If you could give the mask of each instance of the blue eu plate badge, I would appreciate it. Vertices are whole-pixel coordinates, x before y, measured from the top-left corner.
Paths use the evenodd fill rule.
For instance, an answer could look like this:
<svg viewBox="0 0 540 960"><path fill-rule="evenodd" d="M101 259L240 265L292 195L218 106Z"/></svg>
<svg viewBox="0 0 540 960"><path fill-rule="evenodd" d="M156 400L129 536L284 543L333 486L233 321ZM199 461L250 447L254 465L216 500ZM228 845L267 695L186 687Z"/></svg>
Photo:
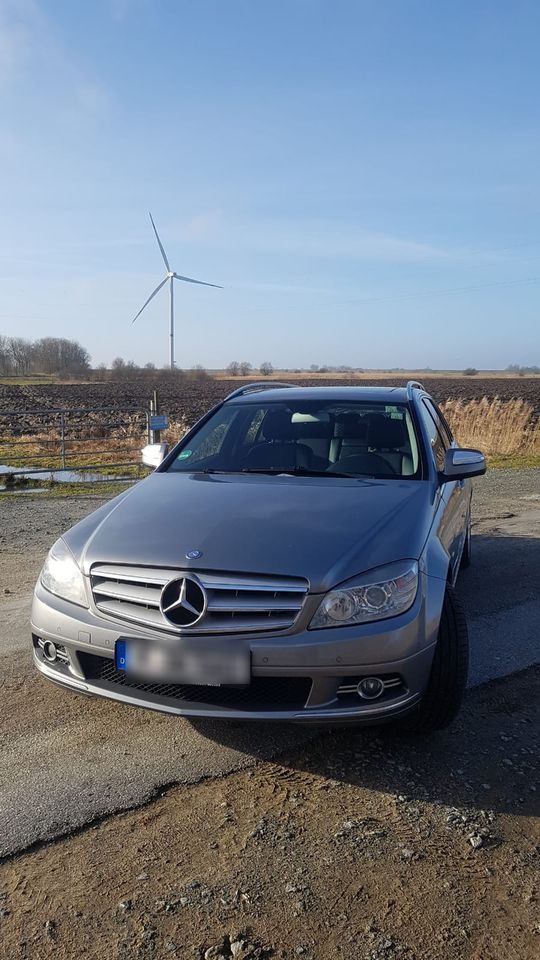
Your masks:
<svg viewBox="0 0 540 960"><path fill-rule="evenodd" d="M126 641L122 640L116 641L115 650L115 665L117 670L126 671L127 667L127 648Z"/></svg>

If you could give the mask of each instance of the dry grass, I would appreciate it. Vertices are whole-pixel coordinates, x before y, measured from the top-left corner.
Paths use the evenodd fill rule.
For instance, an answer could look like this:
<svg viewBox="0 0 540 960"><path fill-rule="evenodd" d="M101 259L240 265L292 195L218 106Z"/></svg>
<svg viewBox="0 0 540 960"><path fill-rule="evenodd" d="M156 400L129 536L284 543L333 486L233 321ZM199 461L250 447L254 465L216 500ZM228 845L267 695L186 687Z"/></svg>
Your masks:
<svg viewBox="0 0 540 960"><path fill-rule="evenodd" d="M161 432L161 441L168 443L170 447L177 443L186 434L193 424L188 424L187 420L183 417L182 417L169 421L169 426L167 430Z"/></svg>
<svg viewBox="0 0 540 960"><path fill-rule="evenodd" d="M212 380L232 382L238 382L239 386L259 380L270 383L274 380L294 381L315 380L390 380L403 385L409 380L414 379L418 381L440 379L463 379L467 382L486 379L500 379L522 381L540 379L540 374L532 374L516 375L515 371L499 370L479 370L477 374L465 377L461 370L437 370L373 369L340 371L332 370L323 371L275 369L270 377L261 376L256 368L246 375L232 375L223 369L207 371Z"/></svg>
<svg viewBox="0 0 540 960"><path fill-rule="evenodd" d="M94 464L109 464L139 462L141 449L146 441L146 435L139 422L133 420L111 431L90 424L86 427L84 436L76 435L76 431L67 435L64 444L66 466L76 468L90 466ZM0 463L15 467L27 467L31 469L59 469L62 465L62 450L58 427L53 427L48 430L18 436L0 435Z"/></svg>
<svg viewBox="0 0 540 960"><path fill-rule="evenodd" d="M506 401L484 399L478 400L447 400L441 406L461 445L479 448L488 455L498 454L502 455L515 454L529 455L540 454L540 419L536 418L532 405L520 399Z"/></svg>

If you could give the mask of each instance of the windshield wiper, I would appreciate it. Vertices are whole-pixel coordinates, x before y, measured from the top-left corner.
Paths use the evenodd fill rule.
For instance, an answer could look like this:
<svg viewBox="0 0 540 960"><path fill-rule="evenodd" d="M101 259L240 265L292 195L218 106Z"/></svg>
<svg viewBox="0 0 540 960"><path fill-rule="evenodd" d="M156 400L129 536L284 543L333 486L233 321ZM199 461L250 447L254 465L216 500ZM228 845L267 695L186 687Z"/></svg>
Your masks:
<svg viewBox="0 0 540 960"><path fill-rule="evenodd" d="M247 467L239 468L239 473L251 473L256 474L277 475L292 472L283 469Z"/></svg>
<svg viewBox="0 0 540 960"><path fill-rule="evenodd" d="M190 472L194 472L206 474L225 474L238 473L238 470L233 470L214 468L207 467L200 470L194 470Z"/></svg>
<svg viewBox="0 0 540 960"><path fill-rule="evenodd" d="M329 477L348 478L358 478L353 474L334 471L321 471L303 467L297 466L290 472L296 475L305 476Z"/></svg>
<svg viewBox="0 0 540 960"><path fill-rule="evenodd" d="M319 477L356 478L355 475L347 473L331 472L315 470L304 467L296 466L297 467L279 469L271 468L257 468L245 467L239 472L246 473L250 473L268 475L291 475Z"/></svg>
<svg viewBox="0 0 540 960"><path fill-rule="evenodd" d="M277 475L296 476L359 479L358 475L343 472L331 471L322 471L300 466L286 468L245 467L236 469L224 469L209 467L186 472L195 472L207 475L224 474L253 474L277 476Z"/></svg>

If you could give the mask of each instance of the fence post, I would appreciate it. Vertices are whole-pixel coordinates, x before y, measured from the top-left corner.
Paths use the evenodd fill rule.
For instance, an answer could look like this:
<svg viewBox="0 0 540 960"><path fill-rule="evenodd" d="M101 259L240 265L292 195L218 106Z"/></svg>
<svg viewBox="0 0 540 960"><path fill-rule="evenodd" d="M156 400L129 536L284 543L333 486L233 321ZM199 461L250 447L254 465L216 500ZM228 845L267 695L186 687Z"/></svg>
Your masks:
<svg viewBox="0 0 540 960"><path fill-rule="evenodd" d="M61 465L64 469L66 465L65 448L65 422L64 411L61 411L60 416L60 437L61 459Z"/></svg>
<svg viewBox="0 0 540 960"><path fill-rule="evenodd" d="M153 393L152 405L154 414L157 415L159 414L159 400L157 390L154 390ZM161 443L160 430L154 430L153 433L153 443Z"/></svg>

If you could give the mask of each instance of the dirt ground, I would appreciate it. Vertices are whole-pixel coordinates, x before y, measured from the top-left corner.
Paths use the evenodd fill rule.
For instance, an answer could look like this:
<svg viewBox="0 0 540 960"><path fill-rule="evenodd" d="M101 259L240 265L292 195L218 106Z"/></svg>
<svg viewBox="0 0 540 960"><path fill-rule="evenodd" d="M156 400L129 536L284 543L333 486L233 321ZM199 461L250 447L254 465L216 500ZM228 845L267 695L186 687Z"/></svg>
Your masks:
<svg viewBox="0 0 540 960"><path fill-rule="evenodd" d="M540 776L540 668L531 668L521 674L471 691L459 721L451 729L426 740L403 739L388 731L333 731L279 761L190 786L171 788L143 808L105 820L77 834L13 858L0 866L0 955L8 960L181 958L262 957L367 960L532 960L540 954ZM208 735L234 739L234 726L208 725Z"/></svg>

